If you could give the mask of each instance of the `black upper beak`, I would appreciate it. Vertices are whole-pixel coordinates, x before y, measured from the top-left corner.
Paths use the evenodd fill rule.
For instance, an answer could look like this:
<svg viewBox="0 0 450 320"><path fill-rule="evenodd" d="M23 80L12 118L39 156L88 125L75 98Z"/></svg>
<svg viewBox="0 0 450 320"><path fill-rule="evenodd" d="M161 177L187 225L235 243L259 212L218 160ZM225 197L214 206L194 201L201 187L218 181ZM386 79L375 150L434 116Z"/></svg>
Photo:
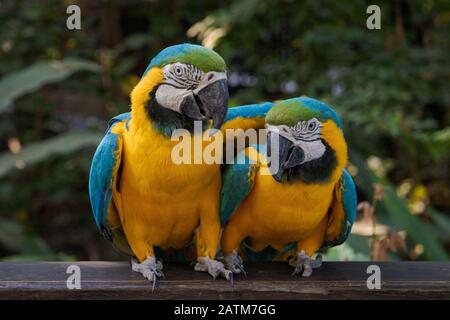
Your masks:
<svg viewBox="0 0 450 320"><path fill-rule="evenodd" d="M197 94L188 96L182 101L181 111L187 116L196 120L213 119L212 129L220 129L226 117L228 109L228 96L229 98L227 83L228 82L224 79L213 82L200 90Z"/></svg>
<svg viewBox="0 0 450 320"><path fill-rule="evenodd" d="M284 161L282 165L284 169L289 169L301 164L304 159L304 152L300 147L296 146L295 146L291 143L292 145L288 151L287 152L287 157L285 161Z"/></svg>
<svg viewBox="0 0 450 320"><path fill-rule="evenodd" d="M289 140L277 134L269 133L268 138L268 146L267 153L270 158L271 164L278 164L276 168L271 168L271 171L274 173L273 176L277 181L281 182L284 174L287 169L293 168L299 165L303 162L304 158L304 151L300 147L296 146ZM278 161L274 161L274 157L278 157Z"/></svg>

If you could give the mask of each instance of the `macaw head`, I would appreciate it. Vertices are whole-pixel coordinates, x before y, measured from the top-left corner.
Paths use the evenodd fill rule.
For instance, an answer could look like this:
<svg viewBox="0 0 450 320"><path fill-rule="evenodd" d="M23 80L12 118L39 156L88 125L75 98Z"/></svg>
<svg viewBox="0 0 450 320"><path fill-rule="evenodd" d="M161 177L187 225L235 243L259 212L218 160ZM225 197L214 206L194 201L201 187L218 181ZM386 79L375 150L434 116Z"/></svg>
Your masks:
<svg viewBox="0 0 450 320"><path fill-rule="evenodd" d="M150 119L161 127L182 128L191 127L195 119L207 123L212 119L212 127L216 129L220 128L226 116L228 108L228 94L226 70L226 66L222 57L212 50L199 45L181 44L168 47L154 57L145 71L140 81L133 90L131 94L132 108L145 108Z"/></svg>
<svg viewBox="0 0 450 320"><path fill-rule="evenodd" d="M327 105L314 99L303 97L281 101L275 104L266 115L266 126L268 133L268 147L267 152L272 164L276 162L271 158L278 156L277 168L272 168L273 176L278 182L291 182L300 180L309 183L325 183L333 178L333 174L337 168L344 168L347 162L347 146L343 135L341 123L336 113Z"/></svg>

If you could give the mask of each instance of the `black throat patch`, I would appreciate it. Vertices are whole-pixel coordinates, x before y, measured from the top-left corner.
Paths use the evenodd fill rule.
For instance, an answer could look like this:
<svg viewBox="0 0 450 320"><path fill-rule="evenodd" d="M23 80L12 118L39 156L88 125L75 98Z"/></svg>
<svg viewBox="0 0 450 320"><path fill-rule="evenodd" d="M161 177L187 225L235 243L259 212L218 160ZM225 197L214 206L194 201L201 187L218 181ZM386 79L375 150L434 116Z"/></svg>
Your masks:
<svg viewBox="0 0 450 320"><path fill-rule="evenodd" d="M157 101L155 95L158 87L155 87L150 93L150 98L146 104L145 107L146 112L153 126L162 134L168 137L172 136L173 131L177 129L183 129L187 130L191 133L195 132L194 131L194 119L188 117L175 111L166 108L160 105ZM208 121L205 119L202 123L202 131L208 130Z"/></svg>
<svg viewBox="0 0 450 320"><path fill-rule="evenodd" d="M321 139L321 140L325 147L325 151L323 155L319 158L305 163L295 167L288 169L283 173L282 180L284 182L292 183L298 181L302 181L306 183L325 183L329 181L333 172L337 165L337 161L335 151L327 144L325 140Z"/></svg>

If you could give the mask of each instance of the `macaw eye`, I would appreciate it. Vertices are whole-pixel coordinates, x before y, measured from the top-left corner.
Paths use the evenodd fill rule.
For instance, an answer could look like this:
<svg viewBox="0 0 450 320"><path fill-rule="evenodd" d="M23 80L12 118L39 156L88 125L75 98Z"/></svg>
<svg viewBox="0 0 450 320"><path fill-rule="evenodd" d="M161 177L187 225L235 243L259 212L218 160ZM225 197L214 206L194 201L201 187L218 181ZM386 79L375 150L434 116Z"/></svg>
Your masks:
<svg viewBox="0 0 450 320"><path fill-rule="evenodd" d="M313 131L316 127L316 123L314 122L310 122L308 126L308 130L311 131Z"/></svg>
<svg viewBox="0 0 450 320"><path fill-rule="evenodd" d="M177 66L176 65L174 72L175 70L175 74L178 76L181 76L182 75L182 71L181 67Z"/></svg>

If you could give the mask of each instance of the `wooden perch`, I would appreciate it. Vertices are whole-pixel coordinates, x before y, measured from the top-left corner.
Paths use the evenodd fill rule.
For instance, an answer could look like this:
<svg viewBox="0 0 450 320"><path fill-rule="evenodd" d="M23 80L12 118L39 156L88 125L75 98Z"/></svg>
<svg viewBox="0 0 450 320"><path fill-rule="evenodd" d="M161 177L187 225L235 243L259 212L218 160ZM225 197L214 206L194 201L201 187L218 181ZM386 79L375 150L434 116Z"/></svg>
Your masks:
<svg viewBox="0 0 450 320"><path fill-rule="evenodd" d="M236 275L233 289L230 283L222 279L213 280L209 275L193 271L188 263L165 263L164 270L166 278L159 280L155 292L151 291L151 284L139 274L132 272L128 262L33 262L29 263L0 263L0 299L397 299L450 299L450 262L325 262L321 268L315 271L310 278L295 277L291 276L292 269L285 263L246 263L248 279ZM381 289L367 289L367 267L372 264L380 265L381 273ZM78 265L81 272L81 289L67 289L67 279L71 274L66 273L69 265Z"/></svg>

